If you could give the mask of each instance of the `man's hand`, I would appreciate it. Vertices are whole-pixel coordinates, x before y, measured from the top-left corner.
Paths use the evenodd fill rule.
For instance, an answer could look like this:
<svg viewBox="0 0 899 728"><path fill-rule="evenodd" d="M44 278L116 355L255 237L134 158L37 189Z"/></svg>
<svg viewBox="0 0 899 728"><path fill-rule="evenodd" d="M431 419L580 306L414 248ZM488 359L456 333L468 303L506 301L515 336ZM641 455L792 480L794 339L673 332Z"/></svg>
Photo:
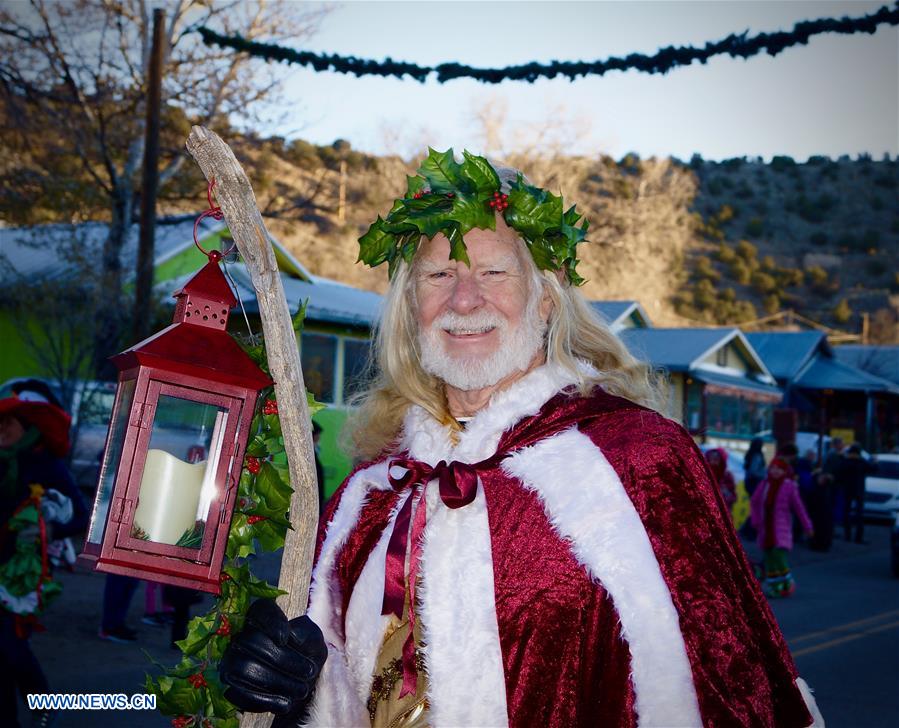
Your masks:
<svg viewBox="0 0 899 728"><path fill-rule="evenodd" d="M242 711L269 712L282 716L298 717L304 713L310 701L315 683L327 657L327 647L319 627L305 615L289 621L273 600L259 599L248 610L244 628L232 640L219 663L219 675L227 687L225 697Z"/></svg>

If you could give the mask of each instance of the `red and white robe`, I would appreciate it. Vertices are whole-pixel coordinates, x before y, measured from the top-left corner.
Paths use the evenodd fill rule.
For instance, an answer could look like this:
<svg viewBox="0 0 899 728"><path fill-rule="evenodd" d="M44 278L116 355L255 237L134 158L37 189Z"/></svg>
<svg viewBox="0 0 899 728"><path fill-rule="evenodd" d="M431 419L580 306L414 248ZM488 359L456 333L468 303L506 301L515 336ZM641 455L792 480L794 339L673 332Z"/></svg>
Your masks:
<svg viewBox="0 0 899 728"><path fill-rule="evenodd" d="M681 426L653 412L599 390L585 399L572 390L570 375L549 364L535 370L499 394L468 423L454 447L448 430L418 407L409 408L399 453L434 466L439 460L478 463L500 450L511 454L496 467L480 472L475 501L452 511L441 502L436 487L427 489L428 518L422 546L418 599L428 677L429 721L435 727L486 726L824 726L811 694L797 674L783 638L753 576L701 453ZM308 614L322 629L331 651L315 692L309 726L365 726L372 675L389 617L381 616L387 545L396 516L409 492L396 493L387 480L388 458L354 471L333 498L323 520Z"/></svg>

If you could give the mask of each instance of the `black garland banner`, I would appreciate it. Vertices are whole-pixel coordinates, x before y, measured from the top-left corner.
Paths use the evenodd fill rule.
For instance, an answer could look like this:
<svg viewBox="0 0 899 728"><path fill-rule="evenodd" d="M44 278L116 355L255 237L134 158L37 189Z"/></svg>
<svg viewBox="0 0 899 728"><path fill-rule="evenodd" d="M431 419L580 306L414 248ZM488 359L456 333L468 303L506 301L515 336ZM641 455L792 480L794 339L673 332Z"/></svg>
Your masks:
<svg viewBox="0 0 899 728"><path fill-rule="evenodd" d="M632 69L647 73L666 73L676 67L689 65L696 61L704 64L713 56L726 54L736 58L748 58L762 52L775 56L791 46L807 44L812 36L825 33L852 34L863 32L873 34L880 24L899 25L899 2L892 8L885 6L873 13L859 17L825 18L797 23L791 31L762 33L747 38L748 31L730 35L719 41L706 43L703 48L667 46L651 56L637 53L590 62L580 61L555 61L545 64L535 62L493 69L477 68L453 62L430 67L389 59L378 61L347 56L300 51L277 45L248 40L239 35L224 36L204 26L197 29L206 44L229 48L268 60L310 66L316 71L329 71L353 74L357 76L373 75L402 78L408 76L422 83L433 73L437 73L437 81L441 83L461 78L471 78L484 83L499 83L506 80L533 82L540 78L566 77L572 80L578 77Z"/></svg>

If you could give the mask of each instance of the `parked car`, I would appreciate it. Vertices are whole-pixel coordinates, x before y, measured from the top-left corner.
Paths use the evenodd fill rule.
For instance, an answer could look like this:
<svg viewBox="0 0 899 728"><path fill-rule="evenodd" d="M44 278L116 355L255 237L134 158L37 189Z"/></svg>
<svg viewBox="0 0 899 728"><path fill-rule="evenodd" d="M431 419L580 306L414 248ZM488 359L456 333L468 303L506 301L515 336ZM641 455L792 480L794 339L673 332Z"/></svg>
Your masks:
<svg viewBox="0 0 899 728"><path fill-rule="evenodd" d="M893 576L899 578L899 511L897 511L895 515L891 530L891 539L890 543L891 547L891 568Z"/></svg>
<svg viewBox="0 0 899 728"><path fill-rule="evenodd" d="M899 454L889 453L875 454L877 465L877 471L866 477L865 508L865 515L874 518L893 520L895 515L899 510Z"/></svg>

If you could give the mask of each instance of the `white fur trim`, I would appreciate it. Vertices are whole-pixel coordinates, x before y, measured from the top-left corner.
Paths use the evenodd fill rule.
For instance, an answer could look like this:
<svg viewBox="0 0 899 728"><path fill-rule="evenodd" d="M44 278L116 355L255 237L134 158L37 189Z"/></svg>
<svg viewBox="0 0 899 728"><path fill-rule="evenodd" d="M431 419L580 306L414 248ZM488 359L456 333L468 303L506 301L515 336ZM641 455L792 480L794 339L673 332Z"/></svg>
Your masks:
<svg viewBox="0 0 899 728"><path fill-rule="evenodd" d="M385 579L385 562L387 549L397 515L408 496L400 498L392 511L388 524L371 553L354 587L351 599L347 607L346 624L346 656L349 668L361 700L366 702L370 694L370 686L377 658L384 641L384 637L391 618L382 614Z"/></svg>
<svg viewBox="0 0 899 728"><path fill-rule="evenodd" d="M800 677L795 681L801 693L807 707L813 718L813 723L807 728L825 728L825 721L817 705L811 689L806 682Z"/></svg>
<svg viewBox="0 0 899 728"><path fill-rule="evenodd" d="M574 376L557 365L546 364L533 370L507 388L494 394L489 405L472 417L459 435L460 442L454 449L449 438L449 430L430 416L426 411L417 406L410 407L405 420L401 447L408 450L414 458L432 465L442 460L455 460L468 463L477 462L493 455L503 433L523 418L537 413L550 398L575 381Z"/></svg>
<svg viewBox="0 0 899 728"><path fill-rule="evenodd" d="M702 722L691 669L675 608L642 522L615 471L595 444L574 428L526 448L505 461L502 467L540 497L552 526L560 537L570 542L573 555L609 593L620 617L623 637L627 640L631 655L631 677L635 694L635 706L640 726L701 726Z"/></svg>
<svg viewBox="0 0 899 728"><path fill-rule="evenodd" d="M439 500L437 487L428 489L429 511L421 562L421 615L429 680L430 724L436 728L470 726L495 727L508 725L505 679L496 613L491 544L485 497L480 482L475 500L463 509L449 509Z"/></svg>
<svg viewBox="0 0 899 728"><path fill-rule="evenodd" d="M387 465L382 462L357 472L347 484L333 518L327 526L325 540L312 578L308 616L321 628L329 649L329 656L317 684L308 726L364 726L370 723L364 700L358 699L364 687L355 684L349 670L340 625L342 618L340 605L342 601L333 577L333 570L337 555L357 522L369 490L389 487L386 477Z"/></svg>

